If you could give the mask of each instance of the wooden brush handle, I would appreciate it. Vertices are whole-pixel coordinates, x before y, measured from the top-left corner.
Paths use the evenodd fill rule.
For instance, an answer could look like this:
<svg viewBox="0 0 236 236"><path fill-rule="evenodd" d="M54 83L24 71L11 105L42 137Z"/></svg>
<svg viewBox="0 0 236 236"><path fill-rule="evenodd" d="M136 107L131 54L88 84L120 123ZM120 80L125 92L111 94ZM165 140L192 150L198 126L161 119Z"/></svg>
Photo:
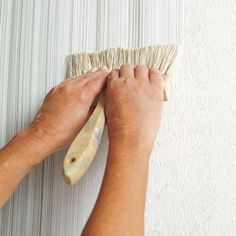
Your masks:
<svg viewBox="0 0 236 236"><path fill-rule="evenodd" d="M104 103L105 96L103 92L100 96L96 107L94 111L89 119L80 132L76 137L70 147L68 151L64 160L64 166L63 164L64 171L64 175L65 179L68 184L72 185L81 178L88 168L92 162L94 158L98 148L105 124Z"/></svg>

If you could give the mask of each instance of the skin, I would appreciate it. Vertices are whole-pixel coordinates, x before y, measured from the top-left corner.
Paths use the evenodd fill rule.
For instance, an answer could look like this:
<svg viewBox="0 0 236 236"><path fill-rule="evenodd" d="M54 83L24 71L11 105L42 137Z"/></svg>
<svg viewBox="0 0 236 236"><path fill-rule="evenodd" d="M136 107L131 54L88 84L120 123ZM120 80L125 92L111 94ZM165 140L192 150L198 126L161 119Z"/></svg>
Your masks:
<svg viewBox="0 0 236 236"><path fill-rule="evenodd" d="M109 73L106 68L99 68L96 72L90 71L82 76L68 79L51 89L51 90L46 97L38 113L30 125L24 130L20 132L4 147L0 151L0 206L1 208L15 190L17 185L24 176L36 165L44 160L49 155L69 145L81 129L91 113L90 108L94 99L102 90L106 84L106 79Z"/></svg>
<svg viewBox="0 0 236 236"><path fill-rule="evenodd" d="M139 65L134 68L130 64L125 64L118 70L114 70L109 74L106 68L101 68L96 71L91 71L82 76L75 78L70 78L52 89L47 96L38 114L28 128L20 132L4 147L0 151L0 206L2 206L13 192L20 181L30 170L47 156L56 151L68 146L87 120L91 112L90 108L94 100L106 84L106 113L108 129L109 147L107 164L101 189L95 206L81 235L144 235L144 214L149 158L160 123L163 103L163 85L161 73L154 69L149 69L144 65Z"/></svg>
<svg viewBox="0 0 236 236"><path fill-rule="evenodd" d="M96 204L90 217L84 229L83 234L87 236L98 235L144 235L144 215L148 170L148 163L157 131L160 125L163 101L163 85L161 73L154 69L149 69L143 65L139 65L134 69L130 64L126 64L121 67L120 71L112 71L108 79L107 92L106 109L109 143L109 148L107 164L101 189Z"/></svg>

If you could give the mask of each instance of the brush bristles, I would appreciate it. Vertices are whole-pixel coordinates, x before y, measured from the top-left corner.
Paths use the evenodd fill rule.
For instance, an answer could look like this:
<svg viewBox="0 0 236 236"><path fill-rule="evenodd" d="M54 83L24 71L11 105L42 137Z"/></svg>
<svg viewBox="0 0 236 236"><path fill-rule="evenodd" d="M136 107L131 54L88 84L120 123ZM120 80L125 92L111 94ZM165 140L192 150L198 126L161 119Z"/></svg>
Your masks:
<svg viewBox="0 0 236 236"><path fill-rule="evenodd" d="M134 49L113 48L98 52L92 53L81 53L75 54L68 56L67 71L67 77L83 74L92 68L97 68L103 65L107 66L109 70L115 69L119 69L121 65L125 63L129 63L134 66L140 64L146 64L148 68L153 67L158 69L164 74L170 74L174 64L178 49L177 45L156 45L147 47Z"/></svg>

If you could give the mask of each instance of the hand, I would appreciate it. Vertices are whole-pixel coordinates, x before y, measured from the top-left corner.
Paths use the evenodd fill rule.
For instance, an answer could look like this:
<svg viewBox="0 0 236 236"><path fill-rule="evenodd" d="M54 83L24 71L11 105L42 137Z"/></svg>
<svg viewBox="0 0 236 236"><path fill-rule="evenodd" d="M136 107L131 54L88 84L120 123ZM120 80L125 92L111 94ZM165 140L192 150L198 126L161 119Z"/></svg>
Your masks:
<svg viewBox="0 0 236 236"><path fill-rule="evenodd" d="M106 83L106 79L109 74L107 68L102 67L96 71L92 70L81 76L67 79L57 86L54 87L47 95L38 113L28 128L20 132L5 146L0 151L0 207L2 207L9 197L14 191L19 182L32 168L34 166L39 163L48 155L70 144L82 127L88 118L92 103L96 97L102 90Z"/></svg>
<svg viewBox="0 0 236 236"><path fill-rule="evenodd" d="M51 89L51 90L46 97L38 113L28 128L24 132L30 133L32 137L38 139L40 143L44 145L44 148L48 149L48 153L52 153L69 145L81 129L87 120L89 116L92 103L96 97L102 90L106 83L106 78L109 73L106 67L102 67L97 70L92 69L84 75L67 79L60 84Z"/></svg>
<svg viewBox="0 0 236 236"><path fill-rule="evenodd" d="M135 145L139 142L141 144L151 150L155 139L156 134L160 125L163 101L163 87L162 76L160 72L153 68L149 69L144 65L139 65L134 68L129 64L125 64L118 70L113 70L110 74L108 78L106 102L106 110L108 130L108 134L110 142L116 141L121 142L128 142L130 146Z"/></svg>
<svg viewBox="0 0 236 236"><path fill-rule="evenodd" d="M160 122L163 100L163 87L161 74L155 69L149 69L144 65L139 65L134 69L130 64L125 64L118 70L113 70L110 74L108 78L106 98L106 110L109 140L109 144L108 159L102 185L95 207L83 231L82 235L95 235L96 233L102 235L111 235L114 231L116 235L144 235L144 214L147 183L149 157Z"/></svg>

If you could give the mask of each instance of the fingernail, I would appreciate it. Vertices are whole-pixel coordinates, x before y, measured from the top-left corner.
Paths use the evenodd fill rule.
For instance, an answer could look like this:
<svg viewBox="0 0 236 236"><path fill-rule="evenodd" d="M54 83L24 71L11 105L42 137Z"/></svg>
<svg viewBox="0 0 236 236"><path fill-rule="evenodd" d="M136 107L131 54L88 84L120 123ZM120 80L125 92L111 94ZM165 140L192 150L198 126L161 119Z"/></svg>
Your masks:
<svg viewBox="0 0 236 236"><path fill-rule="evenodd" d="M103 65L100 69L105 71L108 72L108 70L107 66Z"/></svg>
<svg viewBox="0 0 236 236"><path fill-rule="evenodd" d="M152 67L150 69L155 72L159 74L162 74L160 70L156 68Z"/></svg>
<svg viewBox="0 0 236 236"><path fill-rule="evenodd" d="M157 72L159 70L157 68L153 67L149 68L153 71Z"/></svg>
<svg viewBox="0 0 236 236"><path fill-rule="evenodd" d="M98 69L95 67L91 69L91 72L94 72Z"/></svg>

